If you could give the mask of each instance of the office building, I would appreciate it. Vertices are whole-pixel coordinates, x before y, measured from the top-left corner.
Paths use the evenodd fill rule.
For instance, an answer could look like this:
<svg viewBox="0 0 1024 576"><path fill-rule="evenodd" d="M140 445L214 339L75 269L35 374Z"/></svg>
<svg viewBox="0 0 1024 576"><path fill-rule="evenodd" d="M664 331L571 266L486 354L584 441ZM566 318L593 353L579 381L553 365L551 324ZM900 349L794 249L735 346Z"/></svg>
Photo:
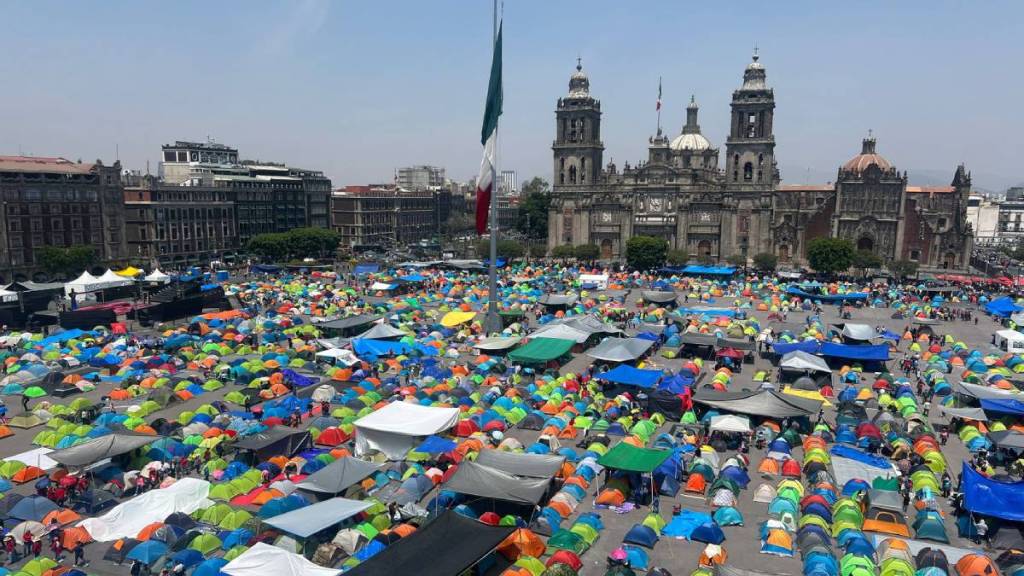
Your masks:
<svg viewBox="0 0 1024 576"><path fill-rule="evenodd" d="M335 192L331 199L332 213L332 226L341 234L341 245L351 250L383 250L403 247L423 241L430 241L439 235L442 212L450 209L450 193L446 191L408 191L385 185L368 185L364 186L348 186Z"/></svg>
<svg viewBox="0 0 1024 576"><path fill-rule="evenodd" d="M444 186L445 182L445 168L426 165L419 165L397 169L396 177L396 185L399 189L409 191L418 191L438 189Z"/></svg>

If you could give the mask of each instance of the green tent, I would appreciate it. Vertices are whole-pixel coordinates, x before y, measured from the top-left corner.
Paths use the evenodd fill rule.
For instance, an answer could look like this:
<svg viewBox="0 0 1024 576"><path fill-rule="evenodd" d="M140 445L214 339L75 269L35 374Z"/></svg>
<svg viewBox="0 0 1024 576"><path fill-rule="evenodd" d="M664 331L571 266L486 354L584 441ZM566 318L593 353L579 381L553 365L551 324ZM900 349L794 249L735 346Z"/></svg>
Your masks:
<svg viewBox="0 0 1024 576"><path fill-rule="evenodd" d="M531 340L525 345L515 350L508 354L508 358L513 361L526 364L533 364L544 363L561 357L568 353L575 344L572 340L564 339L539 337Z"/></svg>
<svg viewBox="0 0 1024 576"><path fill-rule="evenodd" d="M621 442L601 456L598 462L602 467L634 472L651 473L671 455L671 451L641 448Z"/></svg>

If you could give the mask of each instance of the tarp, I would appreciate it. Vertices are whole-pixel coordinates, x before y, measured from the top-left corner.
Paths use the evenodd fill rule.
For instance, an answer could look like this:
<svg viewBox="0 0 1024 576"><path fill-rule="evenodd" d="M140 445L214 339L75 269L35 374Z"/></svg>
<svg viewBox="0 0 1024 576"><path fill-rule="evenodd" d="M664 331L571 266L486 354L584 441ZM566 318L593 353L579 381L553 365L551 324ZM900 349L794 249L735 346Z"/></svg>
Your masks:
<svg viewBox="0 0 1024 576"><path fill-rule="evenodd" d="M822 302L866 301L869 295L865 293L832 294L828 295L808 293L793 286L790 286L785 293L807 299L816 300Z"/></svg>
<svg viewBox="0 0 1024 576"><path fill-rule="evenodd" d="M820 348L820 353L825 356L830 356L839 358L855 360L886 361L890 359L889 354L890 350L889 346L885 344L875 345L852 345L840 344L829 342L822 342Z"/></svg>
<svg viewBox="0 0 1024 576"><path fill-rule="evenodd" d="M518 476L549 479L555 476L561 468L565 460L564 456L534 454L510 452L502 450L483 450L478 453L475 462Z"/></svg>
<svg viewBox="0 0 1024 576"><path fill-rule="evenodd" d="M1012 398L990 398L980 400L982 409L989 412L993 412L1005 414L1024 415L1024 403L1020 400Z"/></svg>
<svg viewBox="0 0 1024 576"><path fill-rule="evenodd" d="M538 302L543 305L552 306L564 306L568 307L574 305L578 300L578 296L571 294L564 295L550 294L545 294L538 299Z"/></svg>
<svg viewBox="0 0 1024 576"><path fill-rule="evenodd" d="M3 461L16 461L21 462L27 466L34 466L46 471L52 470L58 466L57 462L48 456L54 452L53 448L42 447L3 458Z"/></svg>
<svg viewBox="0 0 1024 576"><path fill-rule="evenodd" d="M841 335L847 338L855 340L866 341L879 337L875 329L869 325L856 323L847 323L837 325L841 330Z"/></svg>
<svg viewBox="0 0 1024 576"><path fill-rule="evenodd" d="M464 312L462 311L450 311L441 320L442 326L452 328L469 321L476 317L477 313L473 311Z"/></svg>
<svg viewBox="0 0 1024 576"><path fill-rule="evenodd" d="M653 345L654 341L638 338L626 338L608 337L596 346L585 353L594 359L618 362L623 362L635 360L648 351Z"/></svg>
<svg viewBox="0 0 1024 576"><path fill-rule="evenodd" d="M678 295L672 291L641 291L641 298L645 301L659 304L670 303L675 303Z"/></svg>
<svg viewBox="0 0 1024 576"><path fill-rule="evenodd" d="M384 340L394 338L406 337L407 333L388 324L381 323L375 325L366 331L355 336L354 339L379 339Z"/></svg>
<svg viewBox="0 0 1024 576"><path fill-rule="evenodd" d="M589 332L581 330L562 324L549 324L538 329L529 336L532 338L538 338L567 340L576 343L582 343L589 339L591 335Z"/></svg>
<svg viewBox="0 0 1024 576"><path fill-rule="evenodd" d="M405 454L417 444L417 438L439 433L454 426L458 420L459 408L444 408L423 406L405 402L393 402L355 421L356 435L356 455L360 456L372 450L378 450L392 460L402 460Z"/></svg>
<svg viewBox="0 0 1024 576"><path fill-rule="evenodd" d="M302 556L262 542L258 542L219 570L230 576L336 576L342 572L336 569L326 568L313 563Z"/></svg>
<svg viewBox="0 0 1024 576"><path fill-rule="evenodd" d="M732 267L704 266L702 265L688 265L679 272L685 275L702 275L725 276L730 276L734 274L736 269Z"/></svg>
<svg viewBox="0 0 1024 576"><path fill-rule="evenodd" d="M713 334L703 334L694 332L692 333L685 333L679 334L680 342L685 345L708 346L715 346L717 343L717 336Z"/></svg>
<svg viewBox="0 0 1024 576"><path fill-rule="evenodd" d="M351 342L353 349L357 355L361 357L366 356L371 357L406 354L411 351L411 347L406 343L387 340L357 339L353 339Z"/></svg>
<svg viewBox="0 0 1024 576"><path fill-rule="evenodd" d="M599 458L598 464L607 468L634 472L649 473L658 468L665 460L671 456L672 452L667 450L661 450L637 447L621 441Z"/></svg>
<svg viewBox="0 0 1024 576"><path fill-rule="evenodd" d="M330 359L336 363L340 363L346 366L350 366L354 365L360 361L358 357L350 350L338 348L332 348L316 353L316 357L320 359Z"/></svg>
<svg viewBox="0 0 1024 576"><path fill-rule="evenodd" d="M1007 296L1005 296L1000 298L993 300L984 306L985 311L997 317L1008 317L1014 313L1024 311L1024 307L1019 306L1014 303L1013 299Z"/></svg>
<svg viewBox="0 0 1024 576"><path fill-rule="evenodd" d="M199 509L214 505L207 497L211 483L195 478L185 477L165 488L152 490L118 505L102 516L83 520L79 525L85 528L94 540L102 542L112 541L121 538L135 537L142 528L153 522L163 521L167 517L177 512L189 514Z"/></svg>
<svg viewBox="0 0 1024 576"><path fill-rule="evenodd" d="M515 530L516 526L491 526L449 510L445 512L410 535L402 538L371 558L358 565L348 572L346 576L387 576L413 574L417 576L449 576L463 573L492 551ZM264 572L260 576L268 574L277 574L273 572Z"/></svg>
<svg viewBox="0 0 1024 576"><path fill-rule="evenodd" d="M780 362L780 367L787 370L804 371L814 371L827 373L831 373L831 370L823 359L819 357L800 350L795 350L784 355Z"/></svg>
<svg viewBox="0 0 1024 576"><path fill-rule="evenodd" d="M838 486L844 486L850 479L860 479L870 483L876 478L894 478L900 475L898 471L885 457L874 456L844 445L836 445L830 450L831 460L835 478Z"/></svg>
<svg viewBox="0 0 1024 576"><path fill-rule="evenodd" d="M694 402L735 413L770 417L779 419L793 417L816 415L821 407L822 403L818 401L805 399L783 394L772 390L762 390L751 392L716 392L702 390L692 398Z"/></svg>
<svg viewBox="0 0 1024 576"><path fill-rule="evenodd" d="M370 324L380 319L380 315L357 315L336 319L321 323L318 326L325 329L334 330L343 330L353 328Z"/></svg>
<svg viewBox="0 0 1024 576"><path fill-rule="evenodd" d="M735 415L720 415L711 417L710 426L710 430L715 431L728 432L747 433L751 432L751 430L749 418Z"/></svg>
<svg viewBox="0 0 1024 576"><path fill-rule="evenodd" d="M381 465L347 456L335 460L298 483L296 487L303 490L323 493L338 494L377 471L381 469Z"/></svg>
<svg viewBox="0 0 1024 576"><path fill-rule="evenodd" d="M508 337L497 337L487 338L475 344L474 347L480 350L485 350L496 351L507 350L517 345L522 339L520 336L512 336Z"/></svg>
<svg viewBox="0 0 1024 576"><path fill-rule="evenodd" d="M273 426L259 433L248 435L235 442L234 446L240 450L249 450L261 455L271 456L278 455L292 456L297 452L310 446L311 442L308 430L301 430L284 426Z"/></svg>
<svg viewBox="0 0 1024 576"><path fill-rule="evenodd" d="M354 267L353 272L356 275L364 275L376 273L380 270L380 265L375 263L367 263L363 264L358 264Z"/></svg>
<svg viewBox="0 0 1024 576"><path fill-rule="evenodd" d="M986 478L974 470L968 463L964 462L962 466L961 480L964 497L964 508L976 514L981 514L1012 521L1024 521L1024 481L1005 483Z"/></svg>
<svg viewBox="0 0 1024 576"><path fill-rule="evenodd" d="M639 369L628 365L622 364L606 372L596 374L594 378L614 383L639 387L642 388L653 388L663 374L660 370L651 370Z"/></svg>
<svg viewBox="0 0 1024 576"><path fill-rule="evenodd" d="M510 360L522 363L544 363L561 357L568 353L575 344L575 340L570 340L551 338L532 338L527 344L510 352L508 356Z"/></svg>
<svg viewBox="0 0 1024 576"><path fill-rule="evenodd" d="M988 436L997 447L1004 448L1012 448L1020 450L1024 449L1024 433L1017 432L1012 430L1000 430L1002 431L989 432Z"/></svg>
<svg viewBox="0 0 1024 576"><path fill-rule="evenodd" d="M938 409L948 416L980 421L989 421L987 416L982 408L955 408L939 405Z"/></svg>
<svg viewBox="0 0 1024 576"><path fill-rule="evenodd" d="M728 566L716 563L714 567L714 576L776 576L776 574L771 572L755 571L742 569L732 566Z"/></svg>
<svg viewBox="0 0 1024 576"><path fill-rule="evenodd" d="M1017 398L1019 394L1007 390L964 382L954 384L954 392L980 399L994 399Z"/></svg>
<svg viewBox="0 0 1024 576"><path fill-rule="evenodd" d="M340 523L357 514L373 506L373 502L336 497L262 520L266 524L300 538L306 538L322 530Z"/></svg>
<svg viewBox="0 0 1024 576"><path fill-rule="evenodd" d="M160 436L152 435L121 433L114 433L102 436L77 445L50 453L49 457L63 465L75 467L87 466L104 459L108 459L131 451L147 445L160 439Z"/></svg>
<svg viewBox="0 0 1024 576"><path fill-rule="evenodd" d="M485 498L535 505L544 497L550 484L550 478L533 478L521 477L471 461L463 461L458 467L455 473L443 486L445 490Z"/></svg>

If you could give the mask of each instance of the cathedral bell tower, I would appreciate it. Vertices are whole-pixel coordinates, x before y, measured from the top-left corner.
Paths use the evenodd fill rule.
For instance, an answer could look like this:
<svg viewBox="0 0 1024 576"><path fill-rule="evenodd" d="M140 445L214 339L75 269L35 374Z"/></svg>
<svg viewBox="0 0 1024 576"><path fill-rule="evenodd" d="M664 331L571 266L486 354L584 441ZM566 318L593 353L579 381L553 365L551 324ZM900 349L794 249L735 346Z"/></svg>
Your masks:
<svg viewBox="0 0 1024 576"><path fill-rule="evenodd" d="M589 81L578 58L576 70L570 78L568 95L558 100L556 111L556 138L552 146L554 163L553 180L553 187L593 185L597 183L603 164L603 145L600 132L601 102L591 96L589 90Z"/></svg>
<svg viewBox="0 0 1024 576"><path fill-rule="evenodd" d="M726 181L728 189L771 190L779 180L774 155L773 117L775 105L773 90L767 86L765 70L755 49L752 61L745 69L743 86L733 93L731 108L730 133L726 143Z"/></svg>

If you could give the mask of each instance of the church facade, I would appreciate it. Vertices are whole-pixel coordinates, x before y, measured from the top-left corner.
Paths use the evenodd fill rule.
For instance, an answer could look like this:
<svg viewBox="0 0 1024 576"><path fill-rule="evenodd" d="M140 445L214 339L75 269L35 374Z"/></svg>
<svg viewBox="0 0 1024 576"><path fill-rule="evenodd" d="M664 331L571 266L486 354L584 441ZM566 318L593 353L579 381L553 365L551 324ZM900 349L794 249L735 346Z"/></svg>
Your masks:
<svg viewBox="0 0 1024 576"><path fill-rule="evenodd" d="M965 217L971 178L962 165L955 170L950 186L909 186L907 176L876 152L876 141L870 137L862 142L862 151L840 167L834 185L783 186L777 165L773 125L775 106L774 90L767 85L765 69L756 54L744 73L742 86L733 92L729 132L723 155L701 132L696 101L691 99L681 134L671 139L660 132L648 140L648 159L634 165L604 164L601 134L601 102L590 94L589 79L579 63L570 78L568 94L557 102L551 211L548 216L548 249L564 244L597 244L604 259L624 259L627 239L640 235L666 238L670 248L685 251L694 260L722 261L735 254L748 259L761 252L777 254L780 264L805 265L807 243L814 238L828 236L849 239L858 249L873 251L885 260L915 260L924 268L955 269L967 266L974 238Z"/></svg>

